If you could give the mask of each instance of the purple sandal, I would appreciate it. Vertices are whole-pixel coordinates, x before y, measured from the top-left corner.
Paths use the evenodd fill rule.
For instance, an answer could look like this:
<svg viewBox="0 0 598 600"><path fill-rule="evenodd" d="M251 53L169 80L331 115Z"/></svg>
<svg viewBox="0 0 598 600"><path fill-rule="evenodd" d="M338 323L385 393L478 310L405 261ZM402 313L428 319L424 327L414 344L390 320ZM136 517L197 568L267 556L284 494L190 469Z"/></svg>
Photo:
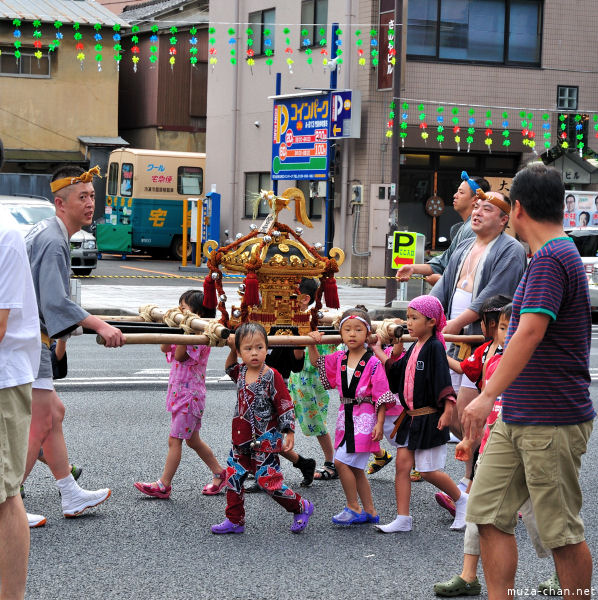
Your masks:
<svg viewBox="0 0 598 600"><path fill-rule="evenodd" d="M211 532L214 534L239 534L244 533L245 527L243 524L235 524L227 518L221 523L211 526Z"/></svg>
<svg viewBox="0 0 598 600"><path fill-rule="evenodd" d="M302 531L307 527L310 517L314 511L314 505L310 501L303 499L303 512L294 514L294 519L293 523L290 528L292 533L298 533Z"/></svg>

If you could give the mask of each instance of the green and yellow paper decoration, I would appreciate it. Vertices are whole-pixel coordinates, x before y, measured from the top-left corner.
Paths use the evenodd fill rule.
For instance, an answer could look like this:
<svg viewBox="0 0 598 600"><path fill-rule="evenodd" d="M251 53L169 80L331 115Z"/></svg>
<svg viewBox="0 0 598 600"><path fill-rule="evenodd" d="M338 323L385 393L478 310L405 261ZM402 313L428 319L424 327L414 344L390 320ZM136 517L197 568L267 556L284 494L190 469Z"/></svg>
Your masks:
<svg viewBox="0 0 598 600"><path fill-rule="evenodd" d="M74 34L74 39L76 42L75 48L77 52L76 59L80 61L81 70L83 68L85 58L84 49L84 45L82 41L82 35L79 30L81 25L77 22L73 24Z"/></svg>
<svg viewBox="0 0 598 600"><path fill-rule="evenodd" d="M486 113L486 119L484 123L485 125L485 133L486 137L484 142L488 149L489 153L491 153L491 147L493 142L492 137L493 132L492 128L493 122L491 118L492 114L490 109Z"/></svg>
<svg viewBox="0 0 598 600"><path fill-rule="evenodd" d="M407 136L408 120L408 116L409 104L406 102L404 102L401 107L402 113L401 111L401 116L400 131L399 135L401 139L401 146L404 147L404 143Z"/></svg>
<svg viewBox="0 0 598 600"><path fill-rule="evenodd" d="M459 125L459 108L455 105L451 110L452 115L451 121L453 125L452 129L454 136L454 141L456 145L456 148L459 153L460 147L461 137L460 135L461 129Z"/></svg>
<svg viewBox="0 0 598 600"><path fill-rule="evenodd" d="M131 50L132 55L131 59L133 66L134 72L137 72L137 68L139 60L140 49L138 45L139 41L139 36L137 35L140 30L139 26L133 25L131 30L133 34L131 38L132 45Z"/></svg>
<svg viewBox="0 0 598 600"><path fill-rule="evenodd" d="M38 63L39 67L39 62L43 55L42 52L42 44L41 39L42 35L41 28L41 20L34 20L32 24L34 29L33 33L34 43L33 41L34 47L34 55L36 59L37 57Z"/></svg>
<svg viewBox="0 0 598 600"><path fill-rule="evenodd" d="M502 125L503 129L502 134L503 139L502 144L508 151L511 144L510 137L509 122L508 117L509 119L509 115L506 111L502 113L502 120L503 118Z"/></svg>
<svg viewBox="0 0 598 600"><path fill-rule="evenodd" d="M437 129L436 140L441 148L442 144L445 138L444 133L444 106L437 106Z"/></svg>
<svg viewBox="0 0 598 600"><path fill-rule="evenodd" d="M216 40L215 36L216 32L215 27L209 27L208 31L209 35L208 44L209 42L209 48L208 52L209 56L209 63L211 66L213 71L217 62L217 51L215 46Z"/></svg>

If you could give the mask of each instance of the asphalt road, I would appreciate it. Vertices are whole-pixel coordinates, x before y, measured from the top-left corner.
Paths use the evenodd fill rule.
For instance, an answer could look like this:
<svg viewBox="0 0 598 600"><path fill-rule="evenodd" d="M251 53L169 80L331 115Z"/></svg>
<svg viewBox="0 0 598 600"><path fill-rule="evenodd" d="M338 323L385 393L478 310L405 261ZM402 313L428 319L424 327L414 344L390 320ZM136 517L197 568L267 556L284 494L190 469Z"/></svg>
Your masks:
<svg viewBox="0 0 598 600"><path fill-rule="evenodd" d="M169 416L165 409L167 366L158 348L140 346L109 350L97 346L91 335L71 340L69 350L69 378L58 388L67 408L64 426L70 458L84 469L80 483L89 489L110 486L114 494L104 505L74 520L63 519L57 490L48 469L39 463L26 483L26 508L47 515L48 525L32 532L27 599L130 599L135 598L290 599L351 598L433 599L432 584L460 572L463 534L449 531L452 519L434 500L434 488L426 483L414 483L412 495L413 532L386 536L367 526L336 528L329 519L345 505L340 481L318 482L304 493L317 507L306 532L296 536L288 531L293 518L263 493L246 496L247 526L245 535L216 537L208 528L224 518L225 497L203 497L199 491L211 479L207 467L186 447L169 501L144 498L132 485L135 480L154 480L160 475L167 448ZM235 399L232 384L220 381L226 349L213 349L208 366L207 405L202 435L223 463L230 448L230 423ZM598 485L598 436L594 435L584 460L582 483L585 494L584 519L593 556L598 558L598 519L594 495ZM520 553L517 587L531 588L552 573L552 562L536 557L521 523L516 532ZM385 522L394 517L393 463L371 478L376 507ZM302 454L322 460L315 439L296 434L296 449ZM299 491L300 474L287 463L283 466L287 483ZM462 475L462 466L449 456L447 470L455 479ZM332 430L339 400L332 398L328 424ZM593 373L597 373L597 356L592 357Z"/></svg>

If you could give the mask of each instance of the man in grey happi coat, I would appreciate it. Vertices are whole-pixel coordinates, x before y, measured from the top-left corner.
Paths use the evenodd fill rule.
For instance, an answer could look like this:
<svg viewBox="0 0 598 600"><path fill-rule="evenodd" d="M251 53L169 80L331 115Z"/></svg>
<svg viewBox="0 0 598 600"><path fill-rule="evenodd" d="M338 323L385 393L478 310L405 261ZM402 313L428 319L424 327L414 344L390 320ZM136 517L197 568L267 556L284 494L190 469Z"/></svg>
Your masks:
<svg viewBox="0 0 598 600"><path fill-rule="evenodd" d="M53 387L50 345L51 340L67 336L80 325L94 330L106 340L106 345L110 347L121 346L124 342L123 333L98 318L89 314L70 299L70 237L92 221L95 201L94 189L91 182L94 174L99 174L99 168L86 173L79 167L72 166L62 168L54 174L51 185L56 209L56 216L39 222L27 235L26 242L38 305L42 344L40 368L33 386L32 417L25 474L26 479L42 449L47 463L61 493L63 513L65 517L76 517L84 511L105 501L112 494L109 489L90 491L84 490L77 484L72 475L62 428L65 408Z"/></svg>

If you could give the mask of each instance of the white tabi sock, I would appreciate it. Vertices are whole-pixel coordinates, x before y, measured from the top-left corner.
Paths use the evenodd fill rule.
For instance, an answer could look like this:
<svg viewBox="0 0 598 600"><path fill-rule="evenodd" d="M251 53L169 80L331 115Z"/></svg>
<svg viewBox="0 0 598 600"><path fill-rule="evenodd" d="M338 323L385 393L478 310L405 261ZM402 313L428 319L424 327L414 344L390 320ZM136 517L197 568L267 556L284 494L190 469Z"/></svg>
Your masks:
<svg viewBox="0 0 598 600"><path fill-rule="evenodd" d="M412 530L412 517L404 515L397 515L396 519L390 523L386 525L375 525L376 528L384 533L407 532Z"/></svg>
<svg viewBox="0 0 598 600"><path fill-rule="evenodd" d="M71 473L66 477L56 481L56 485L57 485L62 495L67 494L73 490L79 488L79 487Z"/></svg>

